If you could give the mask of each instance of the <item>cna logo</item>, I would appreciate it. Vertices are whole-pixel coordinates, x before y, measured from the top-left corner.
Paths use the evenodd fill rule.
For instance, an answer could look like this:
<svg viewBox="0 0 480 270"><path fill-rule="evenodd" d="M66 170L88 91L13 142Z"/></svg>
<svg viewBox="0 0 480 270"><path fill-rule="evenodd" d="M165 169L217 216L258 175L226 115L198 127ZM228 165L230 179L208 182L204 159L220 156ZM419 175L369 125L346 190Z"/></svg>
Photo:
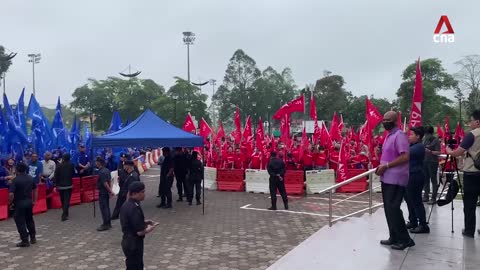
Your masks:
<svg viewBox="0 0 480 270"><path fill-rule="evenodd" d="M448 18L446 15L442 15L438 23L434 32L433 38L433 42L436 43L452 43L455 41L454 36L454 31ZM446 26L447 31L441 33L441 31L444 25Z"/></svg>

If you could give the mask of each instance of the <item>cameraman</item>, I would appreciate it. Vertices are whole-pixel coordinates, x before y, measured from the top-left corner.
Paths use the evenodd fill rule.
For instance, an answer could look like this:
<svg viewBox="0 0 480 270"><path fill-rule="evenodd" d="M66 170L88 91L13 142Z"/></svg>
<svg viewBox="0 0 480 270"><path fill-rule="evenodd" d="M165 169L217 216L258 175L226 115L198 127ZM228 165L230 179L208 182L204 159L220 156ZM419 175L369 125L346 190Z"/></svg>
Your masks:
<svg viewBox="0 0 480 270"><path fill-rule="evenodd" d="M474 164L474 160L480 152L480 110L474 110L470 117L469 125L471 130L465 137L461 145L457 149L453 150L449 147L447 147L447 154L456 157L462 156L467 153L466 157L464 159L463 174L464 172L463 182L464 194L463 198L464 206L464 219L465 227L461 234L467 237L474 238L474 234L476 227L476 205L480 192L480 170Z"/></svg>
<svg viewBox="0 0 480 270"><path fill-rule="evenodd" d="M425 146L425 153L424 170L425 174L424 191L424 196L423 201L428 204L432 205L436 203L438 188L437 172L439 165L438 155L440 154L440 142L433 134L435 129L431 126L427 126L425 130L424 144ZM430 182L432 186L431 200L429 202L430 188Z"/></svg>

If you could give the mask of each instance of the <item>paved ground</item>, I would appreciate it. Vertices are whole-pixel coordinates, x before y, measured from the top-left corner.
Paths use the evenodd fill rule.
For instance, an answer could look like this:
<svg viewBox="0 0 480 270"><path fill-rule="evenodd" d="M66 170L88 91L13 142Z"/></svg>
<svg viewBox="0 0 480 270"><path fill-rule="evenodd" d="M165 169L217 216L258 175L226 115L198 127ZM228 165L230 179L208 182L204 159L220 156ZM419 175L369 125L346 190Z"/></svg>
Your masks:
<svg viewBox="0 0 480 270"><path fill-rule="evenodd" d="M147 185L147 198L142 205L146 218L161 222L156 231L146 237L145 244L145 269L265 269L328 223L328 201L320 196L298 197L291 197L290 210L273 212L264 210L269 204L268 195L260 194L206 191L206 214L202 215L201 206L189 206L185 203L175 203L173 211L154 208L158 201L156 196L159 170L154 168L141 178ZM120 247L121 233L118 220L113 223L113 229L107 232L100 233L95 230L101 221L97 209L97 218L93 217L92 204L71 207L70 220L66 222L60 222L60 210L51 210L44 214L35 216L38 234L38 245L25 249L16 248L15 244L18 240L18 234L12 219L0 222L0 268L5 270L20 269L105 269L124 269L124 258ZM335 206L334 216L355 211L368 205L364 196ZM334 197L338 200L343 196L338 195ZM278 207L282 208L281 199Z"/></svg>

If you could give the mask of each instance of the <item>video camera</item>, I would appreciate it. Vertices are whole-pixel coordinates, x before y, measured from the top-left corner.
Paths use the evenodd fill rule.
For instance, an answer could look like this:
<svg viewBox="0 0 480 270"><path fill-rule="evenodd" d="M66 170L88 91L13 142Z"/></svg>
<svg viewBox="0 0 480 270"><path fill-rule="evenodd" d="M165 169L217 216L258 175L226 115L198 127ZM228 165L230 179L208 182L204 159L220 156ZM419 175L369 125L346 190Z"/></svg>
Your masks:
<svg viewBox="0 0 480 270"><path fill-rule="evenodd" d="M447 140L446 138L446 146L447 144L450 149L456 149L459 145L460 142L456 140L456 139L452 137L453 138L451 138Z"/></svg>

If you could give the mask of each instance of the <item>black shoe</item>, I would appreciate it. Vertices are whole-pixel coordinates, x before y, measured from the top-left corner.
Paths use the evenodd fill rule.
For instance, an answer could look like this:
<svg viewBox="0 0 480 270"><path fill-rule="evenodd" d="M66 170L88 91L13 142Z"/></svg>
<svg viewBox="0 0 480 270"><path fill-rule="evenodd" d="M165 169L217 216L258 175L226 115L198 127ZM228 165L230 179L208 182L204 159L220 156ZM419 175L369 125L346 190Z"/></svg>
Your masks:
<svg viewBox="0 0 480 270"><path fill-rule="evenodd" d="M113 216L112 215L111 220L118 220L119 218L119 216Z"/></svg>
<svg viewBox="0 0 480 270"><path fill-rule="evenodd" d="M288 210L289 208L288 204L285 204L284 206L285 210Z"/></svg>
<svg viewBox="0 0 480 270"><path fill-rule="evenodd" d="M162 208L166 209L171 209L172 207L172 205L167 205Z"/></svg>
<svg viewBox="0 0 480 270"><path fill-rule="evenodd" d="M66 221L68 218L66 216L62 216L61 219L62 222Z"/></svg>
<svg viewBox="0 0 480 270"><path fill-rule="evenodd" d="M102 231L106 231L110 229L111 227L112 226L101 225L101 226L97 228L97 231L101 232Z"/></svg>
<svg viewBox="0 0 480 270"><path fill-rule="evenodd" d="M421 225L417 226L417 227L410 230L410 233L417 234L426 234L430 233L430 230L428 226L426 225Z"/></svg>
<svg viewBox="0 0 480 270"><path fill-rule="evenodd" d="M196 205L201 205L202 204L199 200L198 202L197 200Z"/></svg>
<svg viewBox="0 0 480 270"><path fill-rule="evenodd" d="M165 208L166 205L164 204L159 204L155 207L160 208Z"/></svg>
<svg viewBox="0 0 480 270"><path fill-rule="evenodd" d="M191 201L187 203L189 204L187 205L192 206L192 202Z"/></svg>
<svg viewBox="0 0 480 270"><path fill-rule="evenodd" d="M275 207L271 207L267 209L269 210L273 210L273 211L278 209Z"/></svg>
<svg viewBox="0 0 480 270"><path fill-rule="evenodd" d="M434 199L430 200L426 203L429 205L433 205L436 204L436 200L432 200Z"/></svg>
<svg viewBox="0 0 480 270"><path fill-rule="evenodd" d="M35 237L30 239L30 244L32 244L32 245L37 243L37 241Z"/></svg>
<svg viewBox="0 0 480 270"><path fill-rule="evenodd" d="M387 240L381 240L380 243L382 245L389 245L389 246L394 244L395 243L391 240L389 239Z"/></svg>
<svg viewBox="0 0 480 270"><path fill-rule="evenodd" d="M401 243L393 244L391 247L392 249L397 250L403 250L409 247L411 247L415 246L415 242L411 239L410 240L408 243Z"/></svg>
<svg viewBox="0 0 480 270"><path fill-rule="evenodd" d="M423 197L422 202L428 202L429 200L429 198L427 197Z"/></svg>
<svg viewBox="0 0 480 270"><path fill-rule="evenodd" d="M413 229L417 227L418 226L411 223L412 222L407 222L406 227L408 229Z"/></svg>
<svg viewBox="0 0 480 270"><path fill-rule="evenodd" d="M28 242L22 242L24 241L21 242L17 244L16 243L16 247L29 247L30 245L30 243Z"/></svg>
<svg viewBox="0 0 480 270"><path fill-rule="evenodd" d="M480 229L476 231L478 232L476 233L480 234Z"/></svg>
<svg viewBox="0 0 480 270"><path fill-rule="evenodd" d="M474 238L474 233L467 233L464 228L462 231L462 235L466 237L473 238Z"/></svg>
<svg viewBox="0 0 480 270"><path fill-rule="evenodd" d="M478 201L477 204L477 206L480 206L480 201Z"/></svg>
<svg viewBox="0 0 480 270"><path fill-rule="evenodd" d="M183 202L183 200L184 199L180 198L175 201L179 202Z"/></svg>

